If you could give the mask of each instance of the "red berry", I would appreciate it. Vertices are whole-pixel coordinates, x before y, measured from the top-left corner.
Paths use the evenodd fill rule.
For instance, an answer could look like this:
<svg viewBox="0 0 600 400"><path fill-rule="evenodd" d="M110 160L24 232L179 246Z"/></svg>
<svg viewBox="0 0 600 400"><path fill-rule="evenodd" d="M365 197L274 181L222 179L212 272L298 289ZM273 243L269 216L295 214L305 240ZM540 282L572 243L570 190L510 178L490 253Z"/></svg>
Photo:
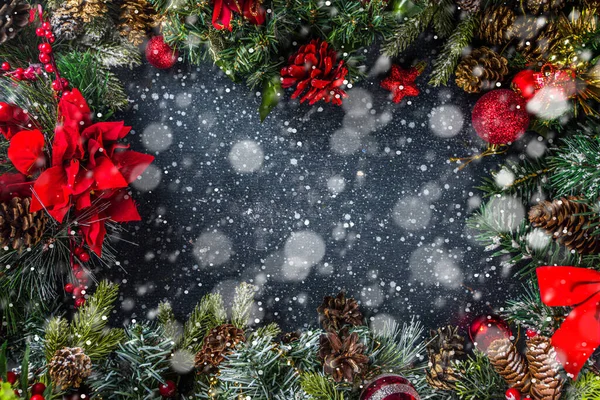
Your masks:
<svg viewBox="0 0 600 400"><path fill-rule="evenodd" d="M46 31L48 31L52 29L52 28L51 24L47 21L42 23L41 28Z"/></svg>
<svg viewBox="0 0 600 400"><path fill-rule="evenodd" d="M74 287L73 292L73 296L75 296L77 298L82 298L84 294L83 292L85 289L84 287L80 285L81 286Z"/></svg>
<svg viewBox="0 0 600 400"><path fill-rule="evenodd" d="M45 400L45 398L40 394L35 394L31 396L29 400Z"/></svg>
<svg viewBox="0 0 600 400"><path fill-rule="evenodd" d="M43 395L43 394L46 389L46 387L44 383L38 382L39 383L35 383L31 388L31 394L34 395Z"/></svg>
<svg viewBox="0 0 600 400"><path fill-rule="evenodd" d="M39 61L42 63L46 64L50 62L51 61L51 57L48 54L44 53L40 53L38 57Z"/></svg>
<svg viewBox="0 0 600 400"><path fill-rule="evenodd" d="M75 273L75 277L79 280L85 279L86 277L86 273L82 268Z"/></svg>
<svg viewBox="0 0 600 400"><path fill-rule="evenodd" d="M14 117L15 111L13 106L9 104L4 102L0 102L0 122L6 122L11 121Z"/></svg>
<svg viewBox="0 0 600 400"><path fill-rule="evenodd" d="M51 73L55 72L54 66L51 64L46 64L45 63L44 68L47 73Z"/></svg>
<svg viewBox="0 0 600 400"><path fill-rule="evenodd" d="M45 37L48 39L52 37L53 36L54 36L52 32L50 31L46 31L45 33Z"/></svg>
<svg viewBox="0 0 600 400"><path fill-rule="evenodd" d="M38 46L39 51L43 53L50 54L52 51L52 46L48 43L43 43Z"/></svg>
<svg viewBox="0 0 600 400"><path fill-rule="evenodd" d="M7 380L11 385L14 384L17 380L17 375L12 371L8 371L7 374Z"/></svg>
<svg viewBox="0 0 600 400"><path fill-rule="evenodd" d="M11 68L10 64L7 62L3 62L1 65L1 69L4 71L9 71Z"/></svg>
<svg viewBox="0 0 600 400"><path fill-rule="evenodd" d="M74 273L78 273L76 272L82 269L82 266L78 264L73 264L72 269Z"/></svg>
<svg viewBox="0 0 600 400"><path fill-rule="evenodd" d="M47 38L48 42L50 43L54 43L56 39L54 35L51 35L51 36Z"/></svg>
<svg viewBox="0 0 600 400"><path fill-rule="evenodd" d="M85 303L86 302L85 298L81 297L75 300L75 307L77 308L82 307Z"/></svg>
<svg viewBox="0 0 600 400"><path fill-rule="evenodd" d="M82 253L78 255L78 257L81 261L85 263L89 262L91 257L90 256L89 252L85 251L82 252Z"/></svg>
<svg viewBox="0 0 600 400"><path fill-rule="evenodd" d="M527 328L526 333L527 338L532 338L537 336L538 334L538 332L534 330L530 329L528 329Z"/></svg>
<svg viewBox="0 0 600 400"><path fill-rule="evenodd" d="M36 36L40 37L45 35L45 30L42 28L37 28L35 32L36 32Z"/></svg>
<svg viewBox="0 0 600 400"><path fill-rule="evenodd" d="M175 396L176 392L176 386L174 382L168 379L165 383L160 385L159 387L159 391L160 395L166 398L171 398Z"/></svg>
<svg viewBox="0 0 600 400"><path fill-rule="evenodd" d="M65 292L69 293L73 293L75 288L75 286L71 283L66 283L64 287Z"/></svg>
<svg viewBox="0 0 600 400"><path fill-rule="evenodd" d="M53 90L57 91L61 91L63 88L61 81L57 80L55 80L52 82L52 86Z"/></svg>
<svg viewBox="0 0 600 400"><path fill-rule="evenodd" d="M15 69L15 74L22 75L23 75L25 71L24 69L19 67L20 68Z"/></svg>

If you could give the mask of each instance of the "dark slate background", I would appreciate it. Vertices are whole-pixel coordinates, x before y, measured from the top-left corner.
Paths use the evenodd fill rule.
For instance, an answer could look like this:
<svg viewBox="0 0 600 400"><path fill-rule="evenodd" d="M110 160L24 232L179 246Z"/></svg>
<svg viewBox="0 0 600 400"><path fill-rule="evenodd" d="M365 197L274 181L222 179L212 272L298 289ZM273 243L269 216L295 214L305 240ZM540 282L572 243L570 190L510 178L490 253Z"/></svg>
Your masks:
<svg viewBox="0 0 600 400"><path fill-rule="evenodd" d="M324 295L332 295L343 289L362 302L363 309L376 325L393 318L400 322L416 317L432 328L444 323L465 323L478 314L502 306L506 298L521 289L520 283L476 243L466 228L465 220L483 199L475 187L503 157L490 158L460 171L448 159L454 156L467 156L483 146L470 127L470 110L479 96L466 94L456 87L432 88L427 85L427 72L417 80L422 95L394 104L379 84L389 67L389 60L377 59L374 49L369 57L369 79L348 90L349 97L341 107L320 103L312 107L287 99L261 124L258 116L259 94L242 84L235 84L213 65L189 66L181 63L171 71L159 71L147 65L121 74L134 106L122 116L135 131L129 136L134 149L155 154L156 162L133 187L143 222L128 225L122 241L115 244L120 265L96 275L121 282L121 320L153 317L159 300L169 300L182 320L204 294L219 290L229 302L236 284L245 280L258 286L255 322L277 321L287 330L317 324L316 309ZM431 61L440 42L428 36L405 59L393 60L406 67L416 60ZM540 144L536 137L527 136L513 146L513 154L523 153L530 143Z"/></svg>

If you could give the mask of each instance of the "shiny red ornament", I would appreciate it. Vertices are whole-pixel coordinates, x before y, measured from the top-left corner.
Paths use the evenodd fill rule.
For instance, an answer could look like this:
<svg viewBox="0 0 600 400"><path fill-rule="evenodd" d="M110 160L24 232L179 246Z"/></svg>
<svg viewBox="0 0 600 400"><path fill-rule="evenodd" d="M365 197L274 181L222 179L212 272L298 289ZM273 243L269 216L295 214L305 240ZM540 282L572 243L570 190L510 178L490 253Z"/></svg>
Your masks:
<svg viewBox="0 0 600 400"><path fill-rule="evenodd" d="M506 391L505 395L505 399L508 400L521 400L521 393L516 389L514 388L510 388Z"/></svg>
<svg viewBox="0 0 600 400"><path fill-rule="evenodd" d="M296 86L292 98L297 98L301 96L300 102L308 101L311 106L320 100L337 105L342 105L342 99L348 96L341 88L344 84L348 70L345 66L343 60L337 60L337 53L328 43L316 38L309 43L300 47L298 51L289 58L288 65L282 68L280 72L282 87L287 89Z"/></svg>
<svg viewBox="0 0 600 400"><path fill-rule="evenodd" d="M422 73L422 68L412 67L407 70L403 69L397 65L392 65L390 75L381 82L381 87L391 92L393 96L392 101L395 103L399 103L406 96L414 97L419 95L420 91L415 83L416 78Z"/></svg>
<svg viewBox="0 0 600 400"><path fill-rule="evenodd" d="M31 394L34 395L43 395L43 394L46 389L46 388L45 384L39 382L32 385L31 390Z"/></svg>
<svg viewBox="0 0 600 400"><path fill-rule="evenodd" d="M159 69L168 69L172 67L176 64L178 57L178 51L172 48L164 42L163 36L153 36L148 42L145 51L146 58L151 65Z"/></svg>
<svg viewBox="0 0 600 400"><path fill-rule="evenodd" d="M493 314L482 315L473 320L469 327L469 336L471 340L479 350L486 352L489 346L494 340L501 339L506 339L512 337L512 333L507 323L498 316Z"/></svg>
<svg viewBox="0 0 600 400"><path fill-rule="evenodd" d="M488 92L479 99L475 105L472 112L472 124L475 131L482 139L491 144L508 144L513 142L520 138L525 132L529 125L529 116L526 110L526 104L523 98L510 89L499 89Z"/></svg>
<svg viewBox="0 0 600 400"><path fill-rule="evenodd" d="M159 392L161 396L167 398L171 398L175 396L176 395L177 389L176 385L173 381L169 380L168 380L164 382L166 383L160 385L159 388Z"/></svg>
<svg viewBox="0 0 600 400"><path fill-rule="evenodd" d="M33 394L35 395L31 396L29 400L45 400L44 396L43 396L39 394Z"/></svg>
<svg viewBox="0 0 600 400"><path fill-rule="evenodd" d="M419 400L420 397L410 382L405 378L399 375L389 374L379 376L366 385L360 396L360 400Z"/></svg>
<svg viewBox="0 0 600 400"><path fill-rule="evenodd" d="M533 70L523 70L516 74L512 81L511 86L514 91L521 95L524 99L528 100L532 98L535 94L537 89L536 82L535 74Z"/></svg>
<svg viewBox="0 0 600 400"><path fill-rule="evenodd" d="M11 384L11 385L15 383L17 380L17 375L12 371L8 371L7 374L7 382Z"/></svg>

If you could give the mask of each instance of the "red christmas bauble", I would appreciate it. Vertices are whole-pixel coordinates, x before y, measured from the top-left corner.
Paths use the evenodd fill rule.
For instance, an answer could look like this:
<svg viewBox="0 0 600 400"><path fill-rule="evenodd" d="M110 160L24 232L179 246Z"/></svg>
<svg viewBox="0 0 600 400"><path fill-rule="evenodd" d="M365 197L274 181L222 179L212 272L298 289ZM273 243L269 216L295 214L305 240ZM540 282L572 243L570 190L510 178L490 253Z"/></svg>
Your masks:
<svg viewBox="0 0 600 400"><path fill-rule="evenodd" d="M146 58L151 65L159 69L168 69L174 66L177 61L178 56L178 52L164 42L163 36L155 36L148 41L145 52Z"/></svg>
<svg viewBox="0 0 600 400"><path fill-rule="evenodd" d="M44 396L43 396L39 394L35 394L31 396L29 400L45 400Z"/></svg>
<svg viewBox="0 0 600 400"><path fill-rule="evenodd" d="M529 116L526 110L526 104L523 98L510 89L499 89L488 92L479 99L475 105L472 112L472 125L476 132L482 139L491 144L508 144L520 138L525 132L529 124Z"/></svg>
<svg viewBox="0 0 600 400"><path fill-rule="evenodd" d="M32 385L31 390L31 394L34 395L43 395L43 394L46 389L46 388L45 384L39 382Z"/></svg>
<svg viewBox="0 0 600 400"><path fill-rule="evenodd" d="M473 320L469 327L469 335L471 340L479 350L486 352L493 340L510 338L513 335L507 323L498 316L493 314L491 315L482 315Z"/></svg>
<svg viewBox="0 0 600 400"><path fill-rule="evenodd" d="M533 70L523 70L516 74L512 81L511 86L513 89L525 99L527 100L533 97L537 89L536 80L535 74Z"/></svg>
<svg viewBox="0 0 600 400"><path fill-rule="evenodd" d="M521 400L521 393L516 389L514 388L510 388L506 391L505 395L505 399L508 400Z"/></svg>
<svg viewBox="0 0 600 400"><path fill-rule="evenodd" d="M415 389L407 379L399 375L388 374L379 376L369 383L366 386L360 396L360 400L419 400L420 398Z"/></svg>
<svg viewBox="0 0 600 400"><path fill-rule="evenodd" d="M164 382L166 383L160 385L159 388L159 392L161 396L166 398L170 398L174 397L177 391L177 389L176 385L173 381L169 380L168 380Z"/></svg>

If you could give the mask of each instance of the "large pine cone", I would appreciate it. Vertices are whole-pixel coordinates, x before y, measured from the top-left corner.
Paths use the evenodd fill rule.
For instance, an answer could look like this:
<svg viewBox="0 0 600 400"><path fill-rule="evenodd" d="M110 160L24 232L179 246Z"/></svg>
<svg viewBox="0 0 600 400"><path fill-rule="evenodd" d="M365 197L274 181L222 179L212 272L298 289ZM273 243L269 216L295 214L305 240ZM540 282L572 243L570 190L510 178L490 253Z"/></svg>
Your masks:
<svg viewBox="0 0 600 400"><path fill-rule="evenodd" d="M342 99L348 96L341 87L344 83L348 71L342 60L338 61L336 51L329 47L328 43L319 39L315 39L308 44L301 46L299 50L289 58L289 65L282 68L280 72L282 80L282 88L296 87L291 98L296 98L302 95L300 102L308 100L311 105L321 100L341 106Z"/></svg>
<svg viewBox="0 0 600 400"><path fill-rule="evenodd" d="M494 88L497 82L502 81L505 76L508 72L508 60L487 47L482 47L475 50L469 55L464 58L459 64L456 71L456 84L468 93L477 93L484 89L490 89Z"/></svg>
<svg viewBox="0 0 600 400"><path fill-rule="evenodd" d="M516 40L516 49L525 57L531 61L541 61L548 58L555 45L561 41L562 36L557 22L551 21L549 22L544 19L538 18L531 16L521 16L515 20L508 32L509 37Z"/></svg>
<svg viewBox="0 0 600 400"><path fill-rule="evenodd" d="M530 376L526 362L524 358L509 339L497 339L492 342L488 348L488 356L492 365L498 374L502 376L508 385L517 389L522 393L529 393L531 382Z"/></svg>
<svg viewBox="0 0 600 400"><path fill-rule="evenodd" d="M8 40L13 38L28 24L29 18L29 12L30 6L25 0L0 0L0 45Z"/></svg>
<svg viewBox="0 0 600 400"><path fill-rule="evenodd" d="M355 377L363 373L369 361L369 357L364 354L366 348L364 344L360 343L358 334L354 333L340 336L334 332L329 332L320 336L320 345L319 356L323 363L325 373L331 375L335 382L340 382L343 380L347 382L353 382Z"/></svg>
<svg viewBox="0 0 600 400"><path fill-rule="evenodd" d="M73 388L79 388L83 380L90 376L92 371L92 364L90 358L84 352L82 348L78 347L72 348L64 347L61 349L57 350L48 365L48 369L52 382L56 386L60 386L62 390Z"/></svg>
<svg viewBox="0 0 600 400"><path fill-rule="evenodd" d="M119 30L122 36L126 37L130 42L136 45L141 44L146 37L147 32L158 25L160 21L160 17L148 2L147 0L127 0L121 4L121 8Z"/></svg>
<svg viewBox="0 0 600 400"><path fill-rule="evenodd" d="M481 0L455 0L456 5L462 10L472 13L475 13L479 11L481 7Z"/></svg>
<svg viewBox="0 0 600 400"><path fill-rule="evenodd" d="M529 212L529 219L533 226L542 229L552 236L552 238L567 247L568 249L576 251L580 254L595 254L600 252L600 241L598 236L594 235L595 225L599 222L596 216L585 215L592 212L588 205L579 201L577 197L568 197L550 201L544 201L531 208Z"/></svg>
<svg viewBox="0 0 600 400"><path fill-rule="evenodd" d="M510 27L516 19L516 14L511 8L504 6L498 7L488 7L484 12L481 18L480 28L478 34L480 38L492 45L499 45L505 43L509 40L508 35L508 31Z"/></svg>
<svg viewBox="0 0 600 400"><path fill-rule="evenodd" d="M433 387L443 390L453 390L456 382L460 379L460 372L454 369L453 361L460 359L464 356L464 337L458 334L458 327L447 326L430 332L431 340L427 346L427 350L429 361L429 367L426 373L427 382Z"/></svg>
<svg viewBox="0 0 600 400"><path fill-rule="evenodd" d="M565 6L565 0L526 0L526 6L527 10L532 14L537 15L544 13L544 14L549 12L558 10Z"/></svg>
<svg viewBox="0 0 600 400"><path fill-rule="evenodd" d="M54 34L59 38L67 40L74 40L83 30L83 21L80 15L80 5L78 0L67 0L61 4L61 6L54 10L51 17L51 22Z"/></svg>
<svg viewBox="0 0 600 400"><path fill-rule="evenodd" d="M351 298L346 298L344 293L340 292L335 298L330 296L325 297L321 306L319 306L317 310L319 314L320 321L324 329L330 331L338 331L345 325L358 326L363 324L363 316L355 299Z"/></svg>
<svg viewBox="0 0 600 400"><path fill-rule="evenodd" d="M527 350L526 355L529 365L529 369L531 377L531 394L534 399L539 400L557 400L560 398L564 381L559 372L560 366L556 358L557 357L555 349L551 344L550 339L546 337L538 335L527 341Z"/></svg>
<svg viewBox="0 0 600 400"><path fill-rule="evenodd" d="M223 324L211 330L208 335L204 338L204 343L202 349L195 355L195 365L199 373L210 374L218 372L218 367L224 360L227 355L231 354L238 344L245 341L244 331L230 324Z"/></svg>
<svg viewBox="0 0 600 400"><path fill-rule="evenodd" d="M19 251L36 245L41 239L45 231L47 220L46 214L42 211L31 213L29 211L31 202L31 198L18 198L16 197L7 202L0 203L0 248L8 247Z"/></svg>

